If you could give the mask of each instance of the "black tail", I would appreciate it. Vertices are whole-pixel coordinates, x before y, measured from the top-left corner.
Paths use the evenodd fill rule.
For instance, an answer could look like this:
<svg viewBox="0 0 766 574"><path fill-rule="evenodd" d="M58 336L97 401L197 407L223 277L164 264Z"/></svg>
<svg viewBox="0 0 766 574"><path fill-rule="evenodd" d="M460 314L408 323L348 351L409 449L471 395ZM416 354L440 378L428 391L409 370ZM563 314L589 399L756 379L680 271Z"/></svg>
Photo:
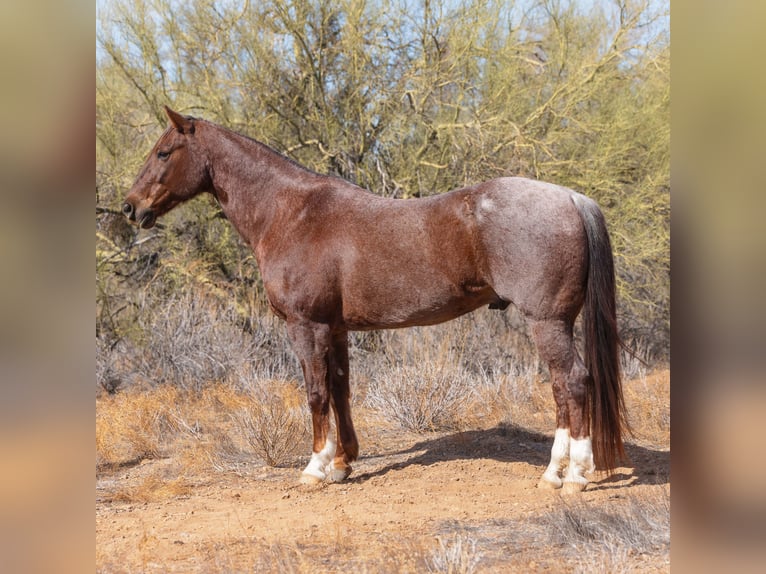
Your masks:
<svg viewBox="0 0 766 574"><path fill-rule="evenodd" d="M622 435L624 430L629 432L626 416L621 381L619 349L621 345L617 328L615 304L615 279L612 249L604 217L595 201L578 194L573 199L579 211L586 232L589 251L589 267L586 294L582 315L584 338L584 361L593 381L588 394L593 454L597 468L612 472L618 460L625 457Z"/></svg>

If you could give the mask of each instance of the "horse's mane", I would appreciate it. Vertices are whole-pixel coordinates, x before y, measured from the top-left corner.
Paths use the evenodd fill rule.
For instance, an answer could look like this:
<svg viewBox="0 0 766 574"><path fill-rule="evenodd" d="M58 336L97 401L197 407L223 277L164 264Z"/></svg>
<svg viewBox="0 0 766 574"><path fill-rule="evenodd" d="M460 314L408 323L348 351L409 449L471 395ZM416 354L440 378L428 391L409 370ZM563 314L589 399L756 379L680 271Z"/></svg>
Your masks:
<svg viewBox="0 0 766 574"><path fill-rule="evenodd" d="M213 122L204 119L188 117L196 122L202 122L218 130L253 143L269 154L273 155L302 170L313 175L324 177L333 177L332 175L322 174L311 169L293 159L270 146L254 138Z"/></svg>

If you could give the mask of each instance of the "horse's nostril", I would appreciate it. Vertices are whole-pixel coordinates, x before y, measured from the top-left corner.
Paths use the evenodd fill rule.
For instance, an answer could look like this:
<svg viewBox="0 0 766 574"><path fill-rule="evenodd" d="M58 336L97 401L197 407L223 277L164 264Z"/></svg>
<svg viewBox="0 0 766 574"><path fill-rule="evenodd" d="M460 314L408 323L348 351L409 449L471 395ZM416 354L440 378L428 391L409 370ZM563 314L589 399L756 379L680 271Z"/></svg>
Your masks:
<svg viewBox="0 0 766 574"><path fill-rule="evenodd" d="M123 214L127 216L131 216L133 213L133 207L131 204L127 202L123 204L122 210Z"/></svg>

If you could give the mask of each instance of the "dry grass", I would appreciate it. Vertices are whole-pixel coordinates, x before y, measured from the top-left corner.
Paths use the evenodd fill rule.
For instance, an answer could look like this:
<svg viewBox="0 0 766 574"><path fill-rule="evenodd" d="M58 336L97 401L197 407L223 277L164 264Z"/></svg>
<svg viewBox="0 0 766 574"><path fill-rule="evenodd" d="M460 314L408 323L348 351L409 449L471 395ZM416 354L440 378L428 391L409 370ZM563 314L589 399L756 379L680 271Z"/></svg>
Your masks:
<svg viewBox="0 0 766 574"><path fill-rule="evenodd" d="M666 489L639 496L633 495L609 505L588 503L581 500L563 500L557 507L536 520L540 538L556 548L560 548L564 554L575 561L575 572L629 572L633 557L643 555L663 556L669 561L670 539L670 496ZM583 557L587 557L586 562L581 561Z"/></svg>
<svg viewBox="0 0 766 574"><path fill-rule="evenodd" d="M102 466L123 464L131 461L157 457L161 455L173 428L171 417L172 406L177 404L180 392L175 387L165 386L146 393L122 393L97 399L96 418L96 449L97 465Z"/></svg>
<svg viewBox="0 0 766 574"><path fill-rule="evenodd" d="M96 429L96 459L99 470L177 453L190 471L217 470L236 470L255 455L269 465L283 464L296 455L308 453L308 414L303 390L297 381L261 378L254 372L247 383L207 385L198 391L167 384L141 390L137 386L111 395L103 394L97 398ZM365 397L356 410L358 420L368 412L376 416L371 427L384 423L415 432L460 430L509 424L547 433L555 427L553 402L549 386L530 371L513 376L502 373L470 373L453 360L441 358L440 362L427 361L411 366L390 366L382 368L360 393ZM659 446L668 443L670 430L669 397L669 370L661 370L624 383L629 417L637 431L635 441Z"/></svg>
<svg viewBox="0 0 766 574"><path fill-rule="evenodd" d="M624 383L624 392L629 420L635 431L634 440L653 445L668 445L670 441L670 369L659 369L650 373L642 372L635 378Z"/></svg>
<svg viewBox="0 0 766 574"><path fill-rule="evenodd" d="M460 534L455 534L450 538L446 540L440 537L438 541L438 548L430 552L430 556L426 562L426 566L429 572L441 574L474 574L482 558L481 553L476 551L476 540L472 539Z"/></svg>
<svg viewBox="0 0 766 574"><path fill-rule="evenodd" d="M223 471L236 470L255 455L268 464L279 464L297 448L306 449L305 409L300 404L301 393L296 382L265 380L245 391L226 384L211 385L198 392L165 385L143 390L133 389L113 395L104 395L97 398L96 419L96 452L97 470L103 471L117 467L136 464L142 460L173 455L180 460L186 472Z"/></svg>
<svg viewBox="0 0 766 574"><path fill-rule="evenodd" d="M109 496L109 500L117 502L134 503L140 503L157 502L190 494L192 490L192 485L186 477L182 476L170 478L161 473L153 473L146 477L137 484L124 487L117 490Z"/></svg>

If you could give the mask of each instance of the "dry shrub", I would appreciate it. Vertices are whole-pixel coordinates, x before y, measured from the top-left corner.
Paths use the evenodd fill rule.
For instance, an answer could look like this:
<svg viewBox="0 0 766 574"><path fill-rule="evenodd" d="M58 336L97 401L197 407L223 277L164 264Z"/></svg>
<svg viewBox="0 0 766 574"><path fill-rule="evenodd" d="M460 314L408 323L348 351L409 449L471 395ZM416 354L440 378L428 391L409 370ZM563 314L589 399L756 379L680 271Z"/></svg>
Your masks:
<svg viewBox="0 0 766 574"><path fill-rule="evenodd" d="M139 361L138 367L145 379L154 383L170 383L183 388L198 390L213 382L225 380L253 360L256 344L236 324L238 318L234 307L192 291L171 298L155 309L148 309L140 315L141 329L146 339L141 350L137 354Z"/></svg>
<svg viewBox="0 0 766 574"><path fill-rule="evenodd" d="M430 558L425 562L428 572L443 574L473 574L482 558L481 554L476 549L476 541L456 533L451 539L446 541L442 538L438 539L439 547L431 552Z"/></svg>
<svg viewBox="0 0 766 574"><path fill-rule="evenodd" d="M170 295L157 294L148 290L137 296L135 321L130 325L130 335L118 337L104 330L96 341L96 371L98 386L109 395L138 381L143 386L173 385L186 390L201 391L208 386L225 382L236 385L251 378L284 378L291 375L297 368L289 346L283 323L271 313L248 313L232 298L190 290Z"/></svg>
<svg viewBox="0 0 766 574"><path fill-rule="evenodd" d="M465 426L468 407L474 400L474 380L463 370L429 361L417 366L399 366L381 370L376 378L370 382L365 400L366 405L376 411L382 416L394 421L404 429L417 432L449 430L459 430Z"/></svg>
<svg viewBox="0 0 766 574"><path fill-rule="evenodd" d="M307 432L303 409L303 395L295 381L259 379L249 384L246 391L227 384L211 385L199 392L180 389L172 385L164 385L140 391L136 388L113 395L103 395L97 399L96 422L96 445L97 467L104 470L116 465L134 464L142 460L170 455L177 456L186 472L212 470L221 472L238 471L251 462L253 450L268 464L273 466L282 463L299 448L303 448Z"/></svg>
<svg viewBox="0 0 766 574"><path fill-rule="evenodd" d="M175 427L171 414L171 407L179 402L179 390L168 386L155 389L151 392L137 392L125 393L103 397L97 401L96 420L96 449L97 461L100 466L118 464L148 458L158 458L162 453L163 449L174 434Z"/></svg>
<svg viewBox="0 0 766 574"><path fill-rule="evenodd" d="M231 418L241 436L253 451L257 453L269 466L276 466L284 462L300 447L307 432L304 413L300 405L300 394L297 383L277 380L265 380L253 385L250 399L231 414Z"/></svg>

